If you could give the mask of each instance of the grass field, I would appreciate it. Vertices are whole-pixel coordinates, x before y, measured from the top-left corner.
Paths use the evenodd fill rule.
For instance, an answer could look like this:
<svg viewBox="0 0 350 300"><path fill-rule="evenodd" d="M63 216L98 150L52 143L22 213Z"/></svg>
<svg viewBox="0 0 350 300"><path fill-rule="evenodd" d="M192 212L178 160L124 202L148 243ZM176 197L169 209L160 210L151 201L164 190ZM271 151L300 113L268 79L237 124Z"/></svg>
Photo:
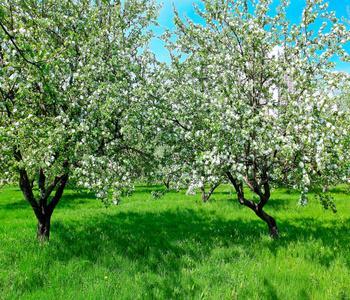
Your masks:
<svg viewBox="0 0 350 300"><path fill-rule="evenodd" d="M337 215L327 211L311 196L307 207L297 206L299 193L275 190L265 210L275 217L280 231L280 240L273 240L269 238L267 225L259 219L247 208L239 206L235 196L230 194L228 186L219 186L208 203L202 203L199 196L185 196L185 191L166 194L162 199L154 200L150 193L155 187L139 186L132 197L123 199L120 205L107 208L90 193L67 190L53 215L50 242L42 245L36 242L36 221L33 213L16 185L3 188L0 197L0 299L323 299L350 299L350 196L346 194L346 186L331 188L338 211Z"/></svg>

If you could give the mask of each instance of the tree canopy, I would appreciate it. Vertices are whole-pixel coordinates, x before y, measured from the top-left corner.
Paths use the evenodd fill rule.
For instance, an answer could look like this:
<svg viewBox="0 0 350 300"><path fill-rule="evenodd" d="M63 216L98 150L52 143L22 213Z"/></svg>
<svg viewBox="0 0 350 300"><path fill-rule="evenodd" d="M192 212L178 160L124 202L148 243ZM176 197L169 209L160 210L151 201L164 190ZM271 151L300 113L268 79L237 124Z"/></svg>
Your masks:
<svg viewBox="0 0 350 300"><path fill-rule="evenodd" d="M349 63L349 56L341 46L350 41L349 28L346 23L338 20L333 13L326 13L327 4L317 1L306 1L300 24L292 24L286 18L285 9L288 3L284 0L275 13L269 10L272 1L260 1L251 3L247 1L203 1L205 9L196 8L198 15L205 20L205 26L188 19L184 20L175 12L176 31L163 34L173 61L168 71L169 77L164 92L164 128L171 128L171 134L166 134L169 145L182 143L183 148L193 152L193 160L208 174L225 174L234 186L240 203L250 208L269 225L271 235L278 236L276 221L262 210L270 197L272 187L286 185L302 189L301 203L306 204L307 190L325 182L334 184L349 177L345 158L348 154L348 124L345 107L340 105L340 98L334 94L342 85L349 85L349 74L329 71L334 65L331 59L336 54ZM245 198L244 184L260 197L258 203Z"/></svg>
<svg viewBox="0 0 350 300"><path fill-rule="evenodd" d="M193 186L201 187L207 181L213 187L228 179L235 188L239 203L250 208L268 224L271 236L278 237L278 229L274 218L263 211L274 187L287 186L302 189L300 204L306 204L308 190L323 184L336 184L349 178L349 79L349 73L331 71L335 64L332 59L336 55L348 63L350 59L343 47L350 41L349 23L336 18L335 12L327 12L327 4L320 0L307 0L299 24L293 24L287 19L285 11L289 1L282 0L276 11L270 10L272 0L248 1L203 0L204 9L195 8L205 25L181 18L175 9L175 31L167 29L162 37L171 55L171 65L160 64L149 49L149 42L155 36L149 27L156 24L159 8L154 1L144 0L108 1L71 0L25 1L4 0L0 10L0 180L10 182L18 180L25 198L30 204L38 220L38 236L41 240L49 237L50 219L68 181L95 191L97 196L106 202L111 196L117 203L121 195L132 188L134 178L149 170L155 174L158 167L166 169L176 187L185 174ZM260 197L258 202L245 198L244 185ZM170 153L154 158L154 153L160 149ZM32 191L36 179L38 183L38 196Z"/></svg>
<svg viewBox="0 0 350 300"><path fill-rule="evenodd" d="M106 200L109 189L113 189L117 201L124 187L131 187L131 179L137 169L152 152L149 143L145 143L148 135L147 106L147 95L155 68L155 58L147 48L153 33L148 29L158 15L158 8L154 2L144 0L119 2L54 0L29 2L6 0L1 6L0 57L1 96L0 109L0 171L2 180L12 181L18 180L26 200L30 203L40 224L46 226L69 178L79 185L95 190L99 198ZM31 182L38 179L39 195L34 196ZM45 237L45 227L40 233L38 227L38 235ZM55 194L49 203L49 196L56 189Z"/></svg>

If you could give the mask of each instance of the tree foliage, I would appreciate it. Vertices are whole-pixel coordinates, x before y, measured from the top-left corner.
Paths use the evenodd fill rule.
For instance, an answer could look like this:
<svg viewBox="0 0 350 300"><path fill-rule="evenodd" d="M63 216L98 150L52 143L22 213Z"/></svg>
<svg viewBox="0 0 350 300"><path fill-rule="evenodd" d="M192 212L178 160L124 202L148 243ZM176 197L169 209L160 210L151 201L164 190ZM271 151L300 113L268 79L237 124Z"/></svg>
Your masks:
<svg viewBox="0 0 350 300"><path fill-rule="evenodd" d="M137 167L146 161L152 152L146 138L149 134L147 116L147 95L155 68L155 58L147 48L153 33L148 29L159 12L154 2L144 0L123 2L54 0L48 1L21 1L5 0L1 6L0 55L1 98L0 103L0 171L2 180L9 181L19 180L25 198L31 205L39 222L45 223L45 219L49 219L62 194L68 178L75 180L77 184L95 190L100 199L107 200L109 188L114 190L114 198L118 199L124 187L131 187L130 181ZM38 178L39 192L35 197L31 182ZM56 188L56 193L49 203L49 196Z"/></svg>
<svg viewBox="0 0 350 300"><path fill-rule="evenodd" d="M335 17L335 13L326 13L327 4L317 0L307 1L299 24L293 24L286 18L285 9L289 4L283 0L275 13L270 10L272 1L242 1L204 0L204 11L196 7L197 14L205 21L205 25L195 23L189 19L183 20L175 10L176 31L163 34L172 58L164 100L164 128L171 128L171 134L166 134L169 143L182 143L193 155L195 164L200 165L207 175L225 173L234 186L240 203L250 208L269 225L271 235L279 236L275 220L263 210L271 194L271 188L282 185L302 188L301 204L306 204L307 191L325 182L335 184L347 178L347 157L349 128L345 109L340 104L340 98L334 94L342 85L349 85L349 74L329 71L335 66L331 58L336 54L349 63L349 56L342 46L350 41L349 26ZM244 184L260 197L259 203L245 198Z"/></svg>
<svg viewBox="0 0 350 300"><path fill-rule="evenodd" d="M229 180L234 186L240 204L247 206L268 224L272 236L279 236L276 221L263 210L274 187L285 186L301 189L300 204L306 204L308 190L317 188L321 184L335 184L348 180L350 171L349 166L349 74L331 71L335 66L332 58L337 54L344 62L350 62L349 56L343 48L350 40L349 23L337 19L334 12L327 12L327 4L320 0L307 0L299 24L293 24L286 17L287 0L283 0L274 13L271 0L249 1L203 0L204 10L196 8L196 13L205 21L204 25L180 17L175 9L175 32L166 31L163 36L171 57L171 66L160 65L147 47L153 35L149 25L155 24L159 9L153 0L108 1L70 0L26 1L4 0L0 10L0 179L2 183L18 180L25 198L30 204L38 220L38 238L48 238L52 213L62 195L68 181L95 191L97 196L106 202L111 191L117 203L122 194L132 189L133 178L152 172L177 188L186 181L193 187L202 187L205 182L213 188L221 182ZM258 203L245 197L244 185L259 196ZM38 194L34 194L33 183L38 180ZM153 155L160 149L164 150L162 155ZM204 200L209 195L202 189Z"/></svg>

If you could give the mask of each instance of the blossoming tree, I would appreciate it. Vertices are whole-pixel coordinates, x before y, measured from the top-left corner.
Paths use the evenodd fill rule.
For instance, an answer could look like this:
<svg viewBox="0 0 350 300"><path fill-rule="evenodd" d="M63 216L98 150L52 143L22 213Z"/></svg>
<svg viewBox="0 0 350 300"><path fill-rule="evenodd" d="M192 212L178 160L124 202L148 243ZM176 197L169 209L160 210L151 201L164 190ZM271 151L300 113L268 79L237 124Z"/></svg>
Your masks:
<svg viewBox="0 0 350 300"><path fill-rule="evenodd" d="M339 182L339 178L345 180L347 168L343 161L348 148L348 127L345 112L333 95L341 83L350 83L348 74L329 72L335 66L331 59L334 55L339 55L343 61L349 62L349 57L342 46L350 41L349 26L336 18L335 13L326 11L328 5L319 0L307 0L299 24L292 24L286 17L285 10L289 1L282 1L275 12L270 11L272 0L249 1L203 0L204 11L196 7L197 12L206 25L198 24L187 18L183 20L175 10L176 31L172 32L167 31L164 35L172 60L167 79L163 86L163 122L169 133L164 135L168 143L182 143L183 147L194 154L196 164L201 165L206 174L225 174L235 188L239 203L254 211L256 215L267 223L272 237L278 237L279 232L275 219L265 211L265 206L270 198L272 187L279 185L291 185L302 189L301 203L306 204L307 190L326 182ZM259 197L259 201L248 200L243 186L247 187ZM294 84L288 86L286 79Z"/></svg>
<svg viewBox="0 0 350 300"><path fill-rule="evenodd" d="M172 147L163 146L158 149L156 157L156 160L158 164L158 168L153 173L155 178L166 186L166 190L162 192L153 192L153 194L157 199L171 190L176 191L187 188L186 195L195 194L200 188L202 196L202 201L207 202L215 189L223 182L227 181L227 177L222 174L213 174L207 175L202 165L196 163L195 158L192 151L188 151L181 142L177 145L173 145ZM164 137L160 136L160 144L164 141ZM209 190L206 191L206 186L209 186ZM161 130L166 133L165 129Z"/></svg>
<svg viewBox="0 0 350 300"><path fill-rule="evenodd" d="M147 95L154 70L155 57L146 48L153 34L148 28L158 15L158 8L153 1L144 0L108 1L69 0L21 1L3 0L0 9L0 179L4 182L18 181L24 196L31 206L38 221L37 237L41 241L49 238L51 216L62 195L68 180L75 180L79 185L93 189L101 199L106 200L110 189L114 191L114 198L116 202L124 188L130 186L130 179L135 173L135 167L147 161L152 151L150 144L145 142L150 134L146 113ZM32 182L35 178L38 182L38 196L34 190Z"/></svg>

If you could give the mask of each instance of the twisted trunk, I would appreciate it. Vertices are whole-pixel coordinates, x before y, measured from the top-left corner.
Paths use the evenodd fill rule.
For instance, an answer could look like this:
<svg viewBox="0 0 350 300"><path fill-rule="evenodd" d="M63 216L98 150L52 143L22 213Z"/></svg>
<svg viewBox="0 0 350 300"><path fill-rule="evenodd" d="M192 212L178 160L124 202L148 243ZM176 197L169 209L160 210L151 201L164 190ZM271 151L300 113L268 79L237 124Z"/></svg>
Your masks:
<svg viewBox="0 0 350 300"><path fill-rule="evenodd" d="M230 172L227 172L226 174L231 182L234 186L237 194L239 203L249 208L254 211L257 216L266 222L269 228L269 232L271 237L277 239L279 236L279 231L275 219L264 211L263 208L269 199L270 195L270 191L267 179L259 186L249 186L251 183L248 185L260 198L259 204L253 201L247 200L244 195L243 183L239 182L234 178ZM262 184L265 188L264 194L261 189Z"/></svg>
<svg viewBox="0 0 350 300"><path fill-rule="evenodd" d="M277 239L279 236L279 231L275 220L272 216L268 215L265 211L261 210L256 212L256 215L266 222L269 228L269 232L271 237Z"/></svg>

